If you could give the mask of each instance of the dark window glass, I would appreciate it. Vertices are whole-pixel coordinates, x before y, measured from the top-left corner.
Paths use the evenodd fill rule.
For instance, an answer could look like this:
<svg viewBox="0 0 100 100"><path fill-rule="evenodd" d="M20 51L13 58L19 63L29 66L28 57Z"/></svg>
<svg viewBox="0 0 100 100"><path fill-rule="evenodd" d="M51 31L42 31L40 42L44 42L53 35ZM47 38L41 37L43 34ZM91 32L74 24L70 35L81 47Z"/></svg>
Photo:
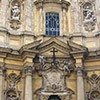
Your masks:
<svg viewBox="0 0 100 100"><path fill-rule="evenodd" d="M48 100L61 100L58 95L51 95Z"/></svg>
<svg viewBox="0 0 100 100"><path fill-rule="evenodd" d="M59 13L49 12L47 13L46 14L46 35L51 36L58 36L59 34L59 26L60 28L59 21Z"/></svg>

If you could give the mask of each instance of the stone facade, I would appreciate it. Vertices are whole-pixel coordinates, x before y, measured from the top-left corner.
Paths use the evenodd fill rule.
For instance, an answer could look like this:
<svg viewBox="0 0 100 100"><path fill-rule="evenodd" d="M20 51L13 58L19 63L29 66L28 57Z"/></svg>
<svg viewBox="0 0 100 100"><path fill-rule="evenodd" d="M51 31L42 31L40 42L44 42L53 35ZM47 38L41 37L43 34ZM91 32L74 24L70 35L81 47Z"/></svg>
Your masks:
<svg viewBox="0 0 100 100"><path fill-rule="evenodd" d="M100 0L0 0L0 100L100 100ZM47 26L46 15L48 12L53 15L54 13L59 16L56 22L59 26L59 35L47 35L46 30ZM52 21L56 16L52 17ZM53 33L53 28L52 31Z"/></svg>

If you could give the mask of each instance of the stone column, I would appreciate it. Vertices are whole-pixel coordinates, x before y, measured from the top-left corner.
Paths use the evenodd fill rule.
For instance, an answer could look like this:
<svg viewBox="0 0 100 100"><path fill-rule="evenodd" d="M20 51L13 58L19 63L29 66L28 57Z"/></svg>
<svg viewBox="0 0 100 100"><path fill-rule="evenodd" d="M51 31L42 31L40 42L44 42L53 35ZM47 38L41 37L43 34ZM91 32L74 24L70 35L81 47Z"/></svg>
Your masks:
<svg viewBox="0 0 100 100"><path fill-rule="evenodd" d="M61 4L62 8L62 26L61 24L62 32L63 34L61 35L66 35L68 32L68 25L69 27L68 22L68 12L70 4L68 1L67 4L62 0L62 6Z"/></svg>
<svg viewBox="0 0 100 100"><path fill-rule="evenodd" d="M82 66L80 67L81 66L77 66L76 70L77 68L76 72L77 70L77 100L85 100L85 90L83 76L83 70Z"/></svg>
<svg viewBox="0 0 100 100"><path fill-rule="evenodd" d="M32 78L33 68L33 64L31 63L27 63L24 68L25 74L25 100L32 100L33 99L32 94L33 96L32 91Z"/></svg>
<svg viewBox="0 0 100 100"><path fill-rule="evenodd" d="M80 30L81 26L79 25L83 24L79 22L81 22L80 15L80 11L79 7L80 9L79 5L79 1L77 0L72 0L73 4L73 17L74 23L73 21L74 25L74 32L80 32Z"/></svg>
<svg viewBox="0 0 100 100"><path fill-rule="evenodd" d="M95 17L96 15L97 19L98 31L100 30L100 0L96 0L95 2L96 12Z"/></svg>
<svg viewBox="0 0 100 100"><path fill-rule="evenodd" d="M0 21L0 26L2 27L6 27L7 14L8 1L9 0L1 0L1 9L0 14L1 12L0 19L3 19L1 20Z"/></svg>
<svg viewBox="0 0 100 100"><path fill-rule="evenodd" d="M43 6L41 5L39 9L39 18L38 16L39 20L39 30L40 34L43 34Z"/></svg>
<svg viewBox="0 0 100 100"><path fill-rule="evenodd" d="M4 79L3 75L4 75L5 68L4 67L0 67L0 100L3 100L3 92L4 80L2 79Z"/></svg>
<svg viewBox="0 0 100 100"><path fill-rule="evenodd" d="M66 34L67 30L67 23L68 25L67 21L66 10L64 7L62 13L63 17L62 15L63 19L63 24L62 22L63 28L62 26L63 30L63 35Z"/></svg>
<svg viewBox="0 0 100 100"><path fill-rule="evenodd" d="M30 31L31 33L32 29L32 16L33 8L32 3L33 5L32 0L26 0L26 4L25 9L26 12L25 13L26 18L25 21L25 29L26 31Z"/></svg>
<svg viewBox="0 0 100 100"><path fill-rule="evenodd" d="M24 100L24 96L25 88L25 71L24 73L22 72L21 85L21 92L22 90L21 95L21 100Z"/></svg>

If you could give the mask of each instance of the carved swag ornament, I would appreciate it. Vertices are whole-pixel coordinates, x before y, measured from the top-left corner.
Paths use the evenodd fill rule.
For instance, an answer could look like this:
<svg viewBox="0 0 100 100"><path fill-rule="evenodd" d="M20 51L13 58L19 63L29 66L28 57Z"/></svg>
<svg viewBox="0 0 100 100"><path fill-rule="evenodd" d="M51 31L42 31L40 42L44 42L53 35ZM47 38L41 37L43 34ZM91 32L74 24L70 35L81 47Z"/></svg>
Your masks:
<svg viewBox="0 0 100 100"><path fill-rule="evenodd" d="M99 76L96 74L92 74L91 77L88 77L88 82L90 85L90 90L87 94L87 99L90 100L100 100L100 76Z"/></svg>
<svg viewBox="0 0 100 100"><path fill-rule="evenodd" d="M18 77L15 73L11 73L11 74L7 76L7 88L5 92L5 100L20 100L20 93L19 93L17 85L21 77L20 76L19 74Z"/></svg>
<svg viewBox="0 0 100 100"><path fill-rule="evenodd" d="M42 87L35 92L37 96L37 100L50 100L50 97L51 95L58 96L59 99L56 100L70 100L72 99L72 95L74 92L70 89L66 87L66 76L69 76L71 72L71 70L69 68L68 61L67 63L65 59L63 59L62 63L60 59L60 61L57 61L55 57L55 53L54 53L55 51L53 47L53 59L52 57L51 60L46 59L44 59L46 58L42 56L38 57L40 58L40 67L39 65L36 69L42 77ZM52 61L51 61L52 59L54 60ZM52 98L54 96L51 97Z"/></svg>

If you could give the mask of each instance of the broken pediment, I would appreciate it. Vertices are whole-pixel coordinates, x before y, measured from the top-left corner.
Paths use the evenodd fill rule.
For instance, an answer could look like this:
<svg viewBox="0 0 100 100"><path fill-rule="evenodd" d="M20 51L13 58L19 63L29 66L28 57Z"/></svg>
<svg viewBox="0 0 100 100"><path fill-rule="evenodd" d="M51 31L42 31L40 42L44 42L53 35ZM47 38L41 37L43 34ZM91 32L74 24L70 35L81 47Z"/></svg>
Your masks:
<svg viewBox="0 0 100 100"><path fill-rule="evenodd" d="M83 46L77 44L70 41L68 41L64 42L59 39L58 39L55 37L51 37L51 38L47 40L42 42L40 41L36 41L26 45L22 47L24 49L22 50L34 51L38 51L38 54L41 55L47 56L50 57L53 55L52 52L53 48L55 48L56 52L56 56L59 57L69 57L70 55L70 54L83 52L83 53L87 51L87 48Z"/></svg>

